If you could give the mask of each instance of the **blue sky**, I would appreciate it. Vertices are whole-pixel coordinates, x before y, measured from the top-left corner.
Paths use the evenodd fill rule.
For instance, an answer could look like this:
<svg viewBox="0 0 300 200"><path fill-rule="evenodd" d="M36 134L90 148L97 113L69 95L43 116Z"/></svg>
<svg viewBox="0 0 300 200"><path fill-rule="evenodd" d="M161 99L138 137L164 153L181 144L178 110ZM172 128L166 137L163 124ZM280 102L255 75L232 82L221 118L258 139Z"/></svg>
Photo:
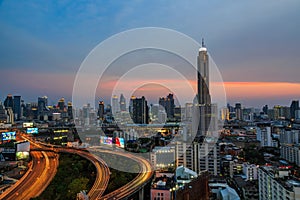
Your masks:
<svg viewBox="0 0 300 200"><path fill-rule="evenodd" d="M21 94L26 101L34 101L37 96L48 95L54 102L62 96L70 99L74 77L81 63L87 55L98 43L115 34L133 28L151 26L170 28L184 33L198 41L205 37L210 53L218 66L225 82L286 82L299 83L300 67L300 57L299 53L300 39L300 1L296 0L235 1L231 0L223 1L212 0L208 1L192 0L187 2L178 0L168 1L144 1L140 0L128 1L74 1L70 0L60 1L26 1L4 0L0 2L0 69L1 73L0 86L0 101L9 93ZM252 105L262 104L262 100L244 100L247 104ZM287 103L288 99L270 99L270 103ZM300 92L290 97L298 98ZM237 97L229 100L236 101Z"/></svg>

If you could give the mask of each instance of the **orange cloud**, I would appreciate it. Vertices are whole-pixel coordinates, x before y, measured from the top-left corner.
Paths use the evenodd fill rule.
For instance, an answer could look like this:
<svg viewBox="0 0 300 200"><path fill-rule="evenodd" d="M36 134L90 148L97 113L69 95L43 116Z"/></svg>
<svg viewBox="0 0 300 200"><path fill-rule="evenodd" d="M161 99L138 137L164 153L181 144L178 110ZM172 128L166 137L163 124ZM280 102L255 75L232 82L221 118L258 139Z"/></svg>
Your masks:
<svg viewBox="0 0 300 200"><path fill-rule="evenodd" d="M300 97L300 83L277 82L276 82L225 82L224 85L225 85L226 91L228 98L232 98L230 97L237 98L235 97L250 98L252 99L257 98L271 98L283 96L287 97L294 98Z"/></svg>

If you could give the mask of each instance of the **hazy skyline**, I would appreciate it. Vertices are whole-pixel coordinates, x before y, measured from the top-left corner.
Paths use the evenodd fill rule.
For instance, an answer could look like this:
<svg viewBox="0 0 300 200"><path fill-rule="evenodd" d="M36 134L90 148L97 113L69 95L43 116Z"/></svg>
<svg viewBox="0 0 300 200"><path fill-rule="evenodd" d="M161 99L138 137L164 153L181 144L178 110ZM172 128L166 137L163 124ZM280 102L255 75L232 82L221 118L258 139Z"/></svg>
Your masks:
<svg viewBox="0 0 300 200"><path fill-rule="evenodd" d="M247 106L256 106L280 104L289 105L292 99L300 99L300 83L299 79L300 69L299 65L300 61L299 52L300 41L299 10L300 2L296 0L278 1L249 1L245 2L233 1L193 1L185 2L176 0L172 1L96 1L87 1L83 3L75 1L48 1L44 2L28 1L5 1L0 1L0 68L1 72L0 87L0 100L3 100L8 93L19 94L27 101L36 101L38 96L47 95L55 103L62 95L71 101L72 88L75 75L81 63L87 55L98 43L115 34L128 29L149 26L164 27L179 31L193 38L199 42L204 37L211 55L222 74L229 102L233 105L237 100Z"/></svg>

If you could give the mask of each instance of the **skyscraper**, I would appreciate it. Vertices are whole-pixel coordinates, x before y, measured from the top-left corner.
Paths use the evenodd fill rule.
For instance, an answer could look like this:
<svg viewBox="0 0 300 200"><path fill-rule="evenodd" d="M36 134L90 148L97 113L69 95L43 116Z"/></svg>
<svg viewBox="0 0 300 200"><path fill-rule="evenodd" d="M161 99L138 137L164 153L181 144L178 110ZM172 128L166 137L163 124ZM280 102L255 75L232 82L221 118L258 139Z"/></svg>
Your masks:
<svg viewBox="0 0 300 200"><path fill-rule="evenodd" d="M121 110L120 109L120 108L118 100L118 96L117 95L113 95L112 100L112 114L114 115Z"/></svg>
<svg viewBox="0 0 300 200"><path fill-rule="evenodd" d="M241 103L236 103L235 106L235 111L236 119L238 120L242 120L242 108Z"/></svg>
<svg viewBox="0 0 300 200"><path fill-rule="evenodd" d="M126 100L123 94L121 94L120 98L120 100L119 105L120 103L119 107L120 105L120 111L126 111Z"/></svg>
<svg viewBox="0 0 300 200"><path fill-rule="evenodd" d="M165 111L167 115L168 120L173 120L174 118L174 111L175 107L173 94L169 94L167 97L163 97L159 98L159 105L163 106L165 109Z"/></svg>
<svg viewBox="0 0 300 200"><path fill-rule="evenodd" d="M65 108L65 100L63 97L59 100L58 105L58 109L61 111L59 112L63 112Z"/></svg>
<svg viewBox="0 0 300 200"><path fill-rule="evenodd" d="M46 96L42 96L44 97L38 97L38 114L40 117L40 119L44 119L45 115L47 115L49 111L49 110L47 106L48 106L48 97Z"/></svg>
<svg viewBox="0 0 300 200"><path fill-rule="evenodd" d="M149 122L149 115L148 111L149 111L148 107L147 102L144 96L141 97L143 98L131 98L132 104L132 108L131 117L134 123L139 124L148 124Z"/></svg>
<svg viewBox="0 0 300 200"><path fill-rule="evenodd" d="M196 136L196 140L200 138L202 136L206 136L208 131L211 119L211 99L209 91L209 57L207 51L207 49L204 43L204 41L202 38L202 45L200 49L199 50L197 60L197 88L198 90L196 106L196 116L197 114L195 124L198 120L198 126Z"/></svg>
<svg viewBox="0 0 300 200"><path fill-rule="evenodd" d="M13 98L11 94L8 94L4 102L4 105L6 109L11 108L13 108Z"/></svg>
<svg viewBox="0 0 300 200"><path fill-rule="evenodd" d="M290 111L291 119L295 119L296 117L296 111L300 110L299 109L299 101L297 100L293 100L290 107Z"/></svg>
<svg viewBox="0 0 300 200"><path fill-rule="evenodd" d="M209 57L207 51L207 49L204 43L204 39L202 39L202 46L199 50L197 60L197 67L198 73L197 71L198 79L198 83L197 87L198 91L198 103L201 105L208 105L212 102L211 101L209 90Z"/></svg>
<svg viewBox="0 0 300 200"><path fill-rule="evenodd" d="M13 113L14 111L15 120L20 120L21 118L21 96L14 96L13 99Z"/></svg>
<svg viewBox="0 0 300 200"><path fill-rule="evenodd" d="M7 113L1 101L0 102L0 123L7 123L8 117Z"/></svg>
<svg viewBox="0 0 300 200"><path fill-rule="evenodd" d="M69 120L73 119L73 107L72 102L68 102L67 106L68 104L67 111Z"/></svg>
<svg viewBox="0 0 300 200"><path fill-rule="evenodd" d="M103 101L99 101L98 108L98 115L99 119L102 119L103 121L104 117L104 102Z"/></svg>

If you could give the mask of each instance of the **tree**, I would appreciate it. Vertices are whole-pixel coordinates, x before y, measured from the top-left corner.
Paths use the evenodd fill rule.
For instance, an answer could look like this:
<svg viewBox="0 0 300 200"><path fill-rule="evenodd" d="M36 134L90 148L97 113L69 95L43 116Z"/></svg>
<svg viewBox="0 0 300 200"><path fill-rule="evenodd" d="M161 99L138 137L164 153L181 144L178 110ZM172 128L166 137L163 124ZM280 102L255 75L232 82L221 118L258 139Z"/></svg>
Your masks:
<svg viewBox="0 0 300 200"><path fill-rule="evenodd" d="M87 178L78 178L74 179L69 185L68 188L68 192L67 197L71 199L75 199L77 194L78 193L83 190L87 190L87 185L89 181L89 179Z"/></svg>

